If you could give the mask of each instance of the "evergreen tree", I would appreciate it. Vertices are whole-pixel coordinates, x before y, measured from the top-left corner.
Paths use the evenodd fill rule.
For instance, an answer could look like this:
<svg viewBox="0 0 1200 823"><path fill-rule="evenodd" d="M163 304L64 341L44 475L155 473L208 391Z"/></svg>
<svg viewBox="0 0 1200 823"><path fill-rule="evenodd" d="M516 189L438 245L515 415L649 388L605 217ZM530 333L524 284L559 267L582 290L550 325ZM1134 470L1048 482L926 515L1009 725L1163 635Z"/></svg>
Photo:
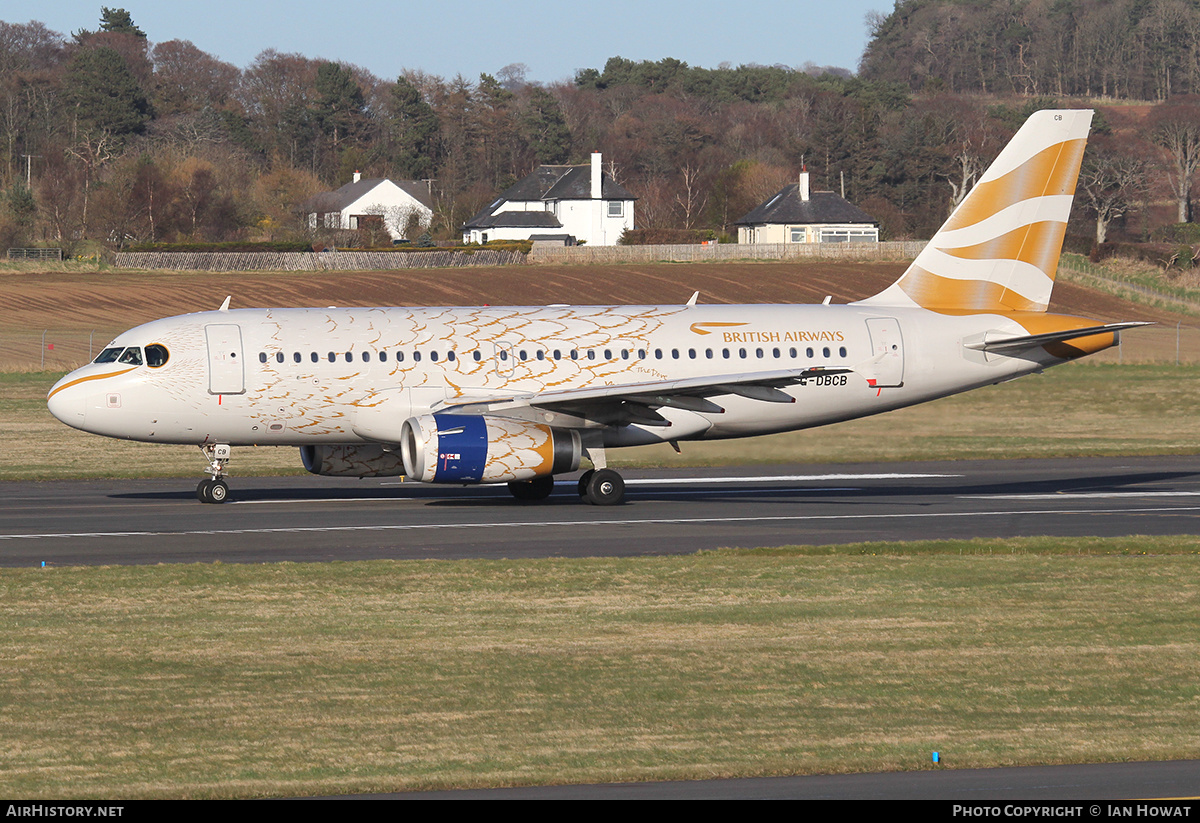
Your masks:
<svg viewBox="0 0 1200 823"><path fill-rule="evenodd" d="M102 31L116 33L129 34L143 39L147 37L144 31L134 24L130 13L124 9L114 9L103 6L100 23Z"/></svg>
<svg viewBox="0 0 1200 823"><path fill-rule="evenodd" d="M401 175L413 179L420 179L432 171L434 163L433 152L434 144L439 128L437 115L416 87L401 75L391 88L390 103L393 136L399 145L395 160Z"/></svg>
<svg viewBox="0 0 1200 823"><path fill-rule="evenodd" d="M543 88L535 88L531 91L522 124L525 137L539 164L561 164L568 161L572 140L570 132L557 101Z"/></svg>
<svg viewBox="0 0 1200 823"><path fill-rule="evenodd" d="M119 137L141 132L152 115L149 99L118 52L108 47L80 50L72 59L67 69L64 81L64 95L79 130L86 132L105 132Z"/></svg>

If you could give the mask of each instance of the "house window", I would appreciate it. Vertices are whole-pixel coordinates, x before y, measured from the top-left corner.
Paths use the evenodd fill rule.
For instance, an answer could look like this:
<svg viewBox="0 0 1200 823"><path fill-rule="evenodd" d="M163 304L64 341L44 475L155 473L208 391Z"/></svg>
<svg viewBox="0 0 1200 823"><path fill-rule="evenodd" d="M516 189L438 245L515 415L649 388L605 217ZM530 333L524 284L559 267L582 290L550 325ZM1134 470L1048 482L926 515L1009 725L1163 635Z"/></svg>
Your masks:
<svg viewBox="0 0 1200 823"><path fill-rule="evenodd" d="M623 211L624 201L608 201L607 208L607 213L609 217L623 217Z"/></svg>
<svg viewBox="0 0 1200 823"><path fill-rule="evenodd" d="M789 227L790 238L790 242L795 243L807 243L807 229L804 227Z"/></svg>
<svg viewBox="0 0 1200 823"><path fill-rule="evenodd" d="M820 243L831 243L878 242L878 229L874 227L860 228L840 227L842 228L821 229L820 234Z"/></svg>

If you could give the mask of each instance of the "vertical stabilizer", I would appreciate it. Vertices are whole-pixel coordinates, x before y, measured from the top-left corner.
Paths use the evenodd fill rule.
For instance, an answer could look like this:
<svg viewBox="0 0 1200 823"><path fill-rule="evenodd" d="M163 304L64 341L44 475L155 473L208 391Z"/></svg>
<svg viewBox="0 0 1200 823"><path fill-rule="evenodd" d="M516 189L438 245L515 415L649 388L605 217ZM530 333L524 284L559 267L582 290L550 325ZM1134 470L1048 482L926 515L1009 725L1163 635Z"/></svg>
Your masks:
<svg viewBox="0 0 1200 823"><path fill-rule="evenodd" d="M1029 118L967 196L897 282L879 294L860 302L867 305L914 306L943 311L1045 311L1049 302L1093 111L1089 110L1048 110L1035 113Z"/></svg>

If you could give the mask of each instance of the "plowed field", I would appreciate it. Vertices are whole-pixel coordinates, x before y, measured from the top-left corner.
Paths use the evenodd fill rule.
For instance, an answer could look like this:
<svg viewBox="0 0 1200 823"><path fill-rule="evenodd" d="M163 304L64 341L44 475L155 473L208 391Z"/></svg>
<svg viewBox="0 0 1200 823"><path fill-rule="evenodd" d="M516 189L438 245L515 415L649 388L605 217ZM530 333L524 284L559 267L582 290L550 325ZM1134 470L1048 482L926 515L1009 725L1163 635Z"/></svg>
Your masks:
<svg viewBox="0 0 1200 823"><path fill-rule="evenodd" d="M0 355L7 368L60 368L75 365L122 330L160 317L216 309L229 294L235 307L504 305L587 304L667 304L684 302L697 290L703 303L815 303L829 296L838 304L880 292L903 272L906 263L817 262L807 263L732 263L595 266L523 266L345 273L0 273ZM1104 320L1151 320L1173 329L1180 316L1066 283L1056 285L1052 310ZM42 330L51 330L44 343L58 346L43 349Z"/></svg>

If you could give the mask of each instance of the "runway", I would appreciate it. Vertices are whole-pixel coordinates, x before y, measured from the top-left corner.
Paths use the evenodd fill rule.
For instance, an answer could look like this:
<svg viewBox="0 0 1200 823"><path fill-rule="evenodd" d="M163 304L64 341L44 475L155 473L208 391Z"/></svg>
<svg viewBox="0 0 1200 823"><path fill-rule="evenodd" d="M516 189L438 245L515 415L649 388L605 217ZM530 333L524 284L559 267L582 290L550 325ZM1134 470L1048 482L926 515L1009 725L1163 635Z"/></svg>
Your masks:
<svg viewBox="0 0 1200 823"><path fill-rule="evenodd" d="M502 487L469 488L428 486L389 479L359 480L321 477L231 478L231 503L199 505L194 496L195 479L8 483L0 507L0 566L229 562L317 561L398 558L624 556L687 553L710 548L1033 535L1079 536L1200 534L1200 457L1156 457L785 466L627 471L627 505L598 508L580 503L573 478L564 478L549 501L521 505Z"/></svg>

